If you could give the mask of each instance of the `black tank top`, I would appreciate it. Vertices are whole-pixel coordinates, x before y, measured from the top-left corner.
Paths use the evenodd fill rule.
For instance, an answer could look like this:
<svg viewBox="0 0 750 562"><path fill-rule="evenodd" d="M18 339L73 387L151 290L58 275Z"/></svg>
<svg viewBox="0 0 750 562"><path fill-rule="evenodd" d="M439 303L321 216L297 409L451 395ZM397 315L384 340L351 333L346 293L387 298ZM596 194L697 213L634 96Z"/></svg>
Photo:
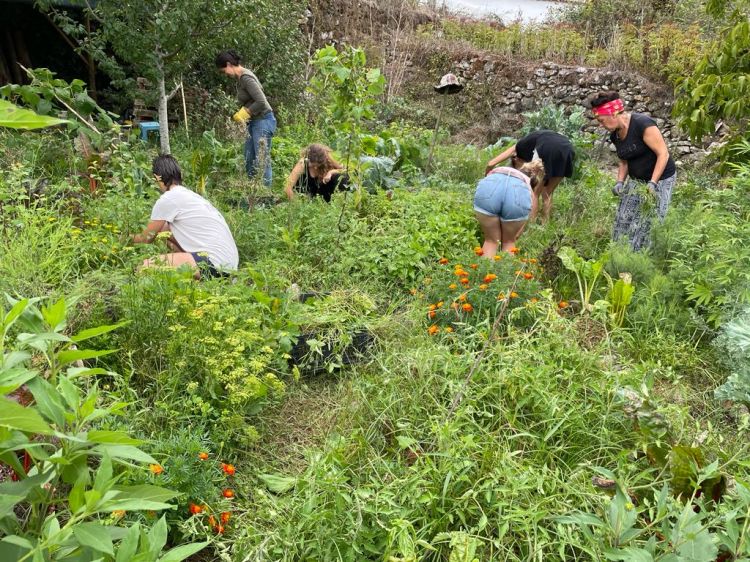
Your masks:
<svg viewBox="0 0 750 562"><path fill-rule="evenodd" d="M616 149L618 157L628 163L628 174L631 178L646 181L651 181L657 158L656 154L643 140L645 130L652 126L656 126L656 122L649 116L638 113L631 113L630 122L625 139L620 140L616 131L609 136ZM676 171L674 160L670 156L660 180L671 177Z"/></svg>

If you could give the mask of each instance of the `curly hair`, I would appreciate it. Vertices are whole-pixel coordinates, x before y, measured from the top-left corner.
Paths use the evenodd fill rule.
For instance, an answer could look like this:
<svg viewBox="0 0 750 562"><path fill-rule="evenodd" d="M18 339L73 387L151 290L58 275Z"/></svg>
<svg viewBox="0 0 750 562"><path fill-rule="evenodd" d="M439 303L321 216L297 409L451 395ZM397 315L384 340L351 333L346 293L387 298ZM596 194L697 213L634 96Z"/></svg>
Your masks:
<svg viewBox="0 0 750 562"><path fill-rule="evenodd" d="M234 66L239 66L241 59L238 53L234 50L227 50L221 52L216 56L215 63L217 68L224 68L230 64Z"/></svg>
<svg viewBox="0 0 750 562"><path fill-rule="evenodd" d="M332 156L332 150L327 146L319 143L315 143L308 146L303 152L303 157L307 158L309 163L318 167L322 174L326 174L330 170L342 168L341 164L336 161Z"/></svg>

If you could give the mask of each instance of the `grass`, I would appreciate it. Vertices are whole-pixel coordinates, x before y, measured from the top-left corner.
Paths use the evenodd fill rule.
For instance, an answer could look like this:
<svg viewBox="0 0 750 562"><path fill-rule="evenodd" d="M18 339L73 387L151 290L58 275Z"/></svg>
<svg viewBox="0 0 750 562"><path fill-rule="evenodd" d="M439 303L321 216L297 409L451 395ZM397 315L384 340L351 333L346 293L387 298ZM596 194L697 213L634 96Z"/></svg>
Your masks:
<svg viewBox="0 0 750 562"><path fill-rule="evenodd" d="M408 292L434 274L438 257L463 254L479 242L469 200L483 160L471 148L442 146L437 153L439 172L419 184L401 184L390 198L380 191L361 198L336 196L332 204L302 200L247 212L227 204L246 186L235 180L209 194L226 215L247 270L233 283L193 283L134 274L134 268L153 248L103 253L120 239L110 222L130 231L145 220L152 200L114 183L104 195L84 200L80 214L40 205L36 211L17 209L16 236L4 239L1 289L31 295L72 291L80 296L76 326L130 319L132 323L100 344L119 348L110 366L124 374L111 382L113 395L131 404L132 419L121 420L151 439L152 450L179 453L184 440L229 459L238 467L237 498L230 530L213 544L216 555L228 560L456 560L473 549L479 560L602 560L605 544L590 546L580 528L561 523L559 517L575 511L602 513L609 504L609 494L591 485L592 477L611 470L623 486L647 495L669 480L638 453L644 441L624 412L617 389L648 385L682 443L701 442L709 458L729 459L745 446L746 435L712 398L712 390L726 377L697 322L676 284L668 285L672 293L655 291L655 279L669 275L663 261L621 250L609 265L613 273L631 269L639 286L624 329L613 329L605 318L557 310L559 299L575 300L577 281L556 262L555 248L565 243L590 259L607 249L615 203L609 194L610 176L595 162L585 163L580 180L564 182L556 192L553 219L548 225L530 224L519 243L526 256L538 257L545 270L544 288L529 323L506 323L491 337L488 322L431 338L426 331L424 303ZM338 334L364 324L378 336L369 360L322 375L297 379L274 363L286 384L286 394L260 400L239 423L253 424L259 435L239 445L223 438L212 424L236 413L211 410L188 388L198 364L176 368L184 356L176 356L171 329L175 321L168 316L176 298L225 297L225 306L263 320L263 334L284 332L291 317L299 328ZM299 311L286 290L293 282L304 291L332 292L331 298ZM174 513L173 532L181 536L201 537L182 514ZM691 208L690 196L676 191L674 208ZM724 470L739 476L747 471L734 460ZM487 350L469 382L466 377L482 350ZM77 239L68 235L74 224L85 226ZM604 285L597 289L594 299L607 297Z"/></svg>

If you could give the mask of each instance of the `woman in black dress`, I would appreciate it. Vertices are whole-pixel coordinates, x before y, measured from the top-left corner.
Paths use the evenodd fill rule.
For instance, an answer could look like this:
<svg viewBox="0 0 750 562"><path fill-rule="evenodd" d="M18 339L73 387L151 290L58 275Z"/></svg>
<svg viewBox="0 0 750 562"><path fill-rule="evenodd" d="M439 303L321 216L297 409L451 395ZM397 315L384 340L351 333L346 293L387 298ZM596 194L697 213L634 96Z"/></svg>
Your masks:
<svg viewBox="0 0 750 562"><path fill-rule="evenodd" d="M286 182L285 192L289 200L293 199L295 191L305 193L312 197L320 196L328 203L334 191L338 189L345 189L348 185L348 176L344 171L342 166L332 157L330 148L321 144L312 144L303 151L303 156L293 168Z"/></svg>
<svg viewBox="0 0 750 562"><path fill-rule="evenodd" d="M633 250L637 251L649 245L652 219L654 214L661 222L665 218L670 202L676 179L676 167L663 137L654 120L646 114L627 112L618 92L606 91L595 94L590 101L593 113L599 124L610 132L610 138L620 159L616 183L612 190L613 194L620 198L613 230L613 240L627 237Z"/></svg>
<svg viewBox="0 0 750 562"><path fill-rule="evenodd" d="M541 198L543 222L547 222L551 213L553 192L564 177L571 177L573 173L574 148L569 139L563 135L550 130L538 130L524 136L516 143L488 162L486 172L489 173L494 167L510 158L512 167L518 169L524 164L531 161L537 156L542 160L546 174L543 182L539 183L535 190L536 197ZM530 218L534 220L535 212Z"/></svg>

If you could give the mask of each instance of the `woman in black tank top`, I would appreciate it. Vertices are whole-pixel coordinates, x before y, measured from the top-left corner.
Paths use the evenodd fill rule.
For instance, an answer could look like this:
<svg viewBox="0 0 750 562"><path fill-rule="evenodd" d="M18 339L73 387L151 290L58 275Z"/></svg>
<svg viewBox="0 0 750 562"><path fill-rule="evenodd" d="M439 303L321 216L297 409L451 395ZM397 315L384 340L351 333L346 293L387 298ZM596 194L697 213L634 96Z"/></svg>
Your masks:
<svg viewBox="0 0 750 562"><path fill-rule="evenodd" d="M612 190L613 194L620 197L613 232L613 240L627 236L632 248L637 251L647 246L650 242L649 236L653 213L649 212L649 199L653 200L656 215L661 222L666 216L676 178L676 168L662 135L653 119L645 114L626 112L622 101L617 92L609 91L596 94L590 101L594 115L599 123L610 132L610 140L615 146L619 160L617 181Z"/></svg>
<svg viewBox="0 0 750 562"><path fill-rule="evenodd" d="M285 193L290 200L294 197L295 191L305 193L312 197L319 196L329 203L334 191L345 189L348 185L348 176L344 171L342 166L332 157L330 148L321 144L312 144L303 151L303 155L292 170L286 182Z"/></svg>

